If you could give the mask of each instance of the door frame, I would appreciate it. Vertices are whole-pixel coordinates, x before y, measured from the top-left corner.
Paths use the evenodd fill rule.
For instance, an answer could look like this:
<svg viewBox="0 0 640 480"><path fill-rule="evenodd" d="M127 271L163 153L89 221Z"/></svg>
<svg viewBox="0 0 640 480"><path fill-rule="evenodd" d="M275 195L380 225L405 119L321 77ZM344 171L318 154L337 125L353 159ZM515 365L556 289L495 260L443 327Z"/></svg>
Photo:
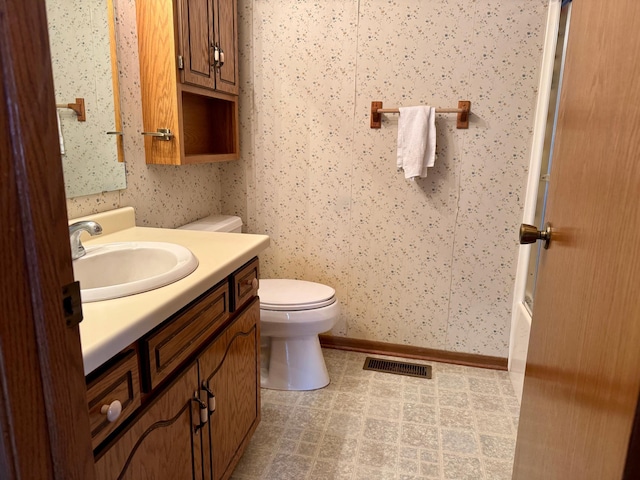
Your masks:
<svg viewBox="0 0 640 480"><path fill-rule="evenodd" d="M0 113L0 173L2 180L0 199L3 230L0 254L2 268L2 320L0 324L0 426L4 434L0 437L0 479L38 478L90 480L95 477L78 325L67 327L63 304L62 287L73 281L62 168L58 146L53 83L44 0L0 0L0 93L3 103Z"/></svg>
<svg viewBox="0 0 640 480"><path fill-rule="evenodd" d="M548 11L539 83L533 134L532 139L528 177L523 212L522 223L533 224L535 217L547 121L559 27L559 22L562 5L562 0L550 0ZM531 312L524 305L530 255L535 254L535 245L521 245L519 249L513 295L508 362L509 375L517 397L521 402L529 337L532 320Z"/></svg>

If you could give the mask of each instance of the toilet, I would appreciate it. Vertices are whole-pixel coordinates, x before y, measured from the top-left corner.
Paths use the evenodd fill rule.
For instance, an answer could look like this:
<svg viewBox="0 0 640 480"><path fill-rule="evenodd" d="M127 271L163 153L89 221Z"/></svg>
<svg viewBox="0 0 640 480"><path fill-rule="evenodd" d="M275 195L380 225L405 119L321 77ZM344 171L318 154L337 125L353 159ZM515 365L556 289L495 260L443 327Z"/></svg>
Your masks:
<svg viewBox="0 0 640 480"><path fill-rule="evenodd" d="M317 334L330 330L335 324L339 315L339 304L333 288L322 284L302 280L282 279L260 279L258 294L260 301L261 355L261 386L268 389L283 390L313 390L322 388L328 385L330 381ZM235 216L213 215L179 227L181 229L241 233L242 220Z"/></svg>

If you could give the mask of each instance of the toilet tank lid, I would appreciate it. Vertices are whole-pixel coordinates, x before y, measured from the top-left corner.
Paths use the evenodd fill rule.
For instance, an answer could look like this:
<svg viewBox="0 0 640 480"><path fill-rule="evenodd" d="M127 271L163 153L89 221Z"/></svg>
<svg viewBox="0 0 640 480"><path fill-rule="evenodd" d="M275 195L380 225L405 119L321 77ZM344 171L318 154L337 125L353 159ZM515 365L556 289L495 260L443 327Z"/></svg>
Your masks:
<svg viewBox="0 0 640 480"><path fill-rule="evenodd" d="M194 222L183 225L178 229L195 230L218 232L231 232L242 227L242 222L241 218L237 216L221 215L210 215Z"/></svg>

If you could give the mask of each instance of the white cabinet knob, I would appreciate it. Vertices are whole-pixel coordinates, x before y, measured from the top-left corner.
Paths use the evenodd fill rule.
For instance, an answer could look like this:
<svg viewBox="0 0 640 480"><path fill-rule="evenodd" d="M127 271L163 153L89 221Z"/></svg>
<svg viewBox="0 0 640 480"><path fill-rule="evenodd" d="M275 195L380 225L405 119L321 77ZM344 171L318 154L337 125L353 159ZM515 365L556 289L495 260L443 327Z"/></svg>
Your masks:
<svg viewBox="0 0 640 480"><path fill-rule="evenodd" d="M258 285L259 283L257 278L253 278L252 282L251 284L253 289L258 289Z"/></svg>
<svg viewBox="0 0 640 480"><path fill-rule="evenodd" d="M116 421L119 417L122 411L122 405L119 400L115 400L109 405L103 405L101 409L101 413L107 416L107 420L110 422Z"/></svg>

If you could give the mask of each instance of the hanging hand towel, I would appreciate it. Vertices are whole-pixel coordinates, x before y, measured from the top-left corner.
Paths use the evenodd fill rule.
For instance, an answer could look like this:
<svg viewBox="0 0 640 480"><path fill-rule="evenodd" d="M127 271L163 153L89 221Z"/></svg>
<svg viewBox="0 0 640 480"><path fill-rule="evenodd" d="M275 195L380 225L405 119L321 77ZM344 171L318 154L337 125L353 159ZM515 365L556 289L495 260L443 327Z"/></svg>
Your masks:
<svg viewBox="0 0 640 480"><path fill-rule="evenodd" d="M59 143L60 153L61 155L65 155L65 151L64 138L62 133L61 122L60 116L58 110L56 109L57 122L59 139Z"/></svg>
<svg viewBox="0 0 640 480"><path fill-rule="evenodd" d="M427 167L434 167L435 159L436 138L435 121L435 108L427 106L416 106L414 107L399 107L400 114L398 122L397 161L398 169L403 170L406 179L413 179L417 177L425 178L427 174Z"/></svg>

